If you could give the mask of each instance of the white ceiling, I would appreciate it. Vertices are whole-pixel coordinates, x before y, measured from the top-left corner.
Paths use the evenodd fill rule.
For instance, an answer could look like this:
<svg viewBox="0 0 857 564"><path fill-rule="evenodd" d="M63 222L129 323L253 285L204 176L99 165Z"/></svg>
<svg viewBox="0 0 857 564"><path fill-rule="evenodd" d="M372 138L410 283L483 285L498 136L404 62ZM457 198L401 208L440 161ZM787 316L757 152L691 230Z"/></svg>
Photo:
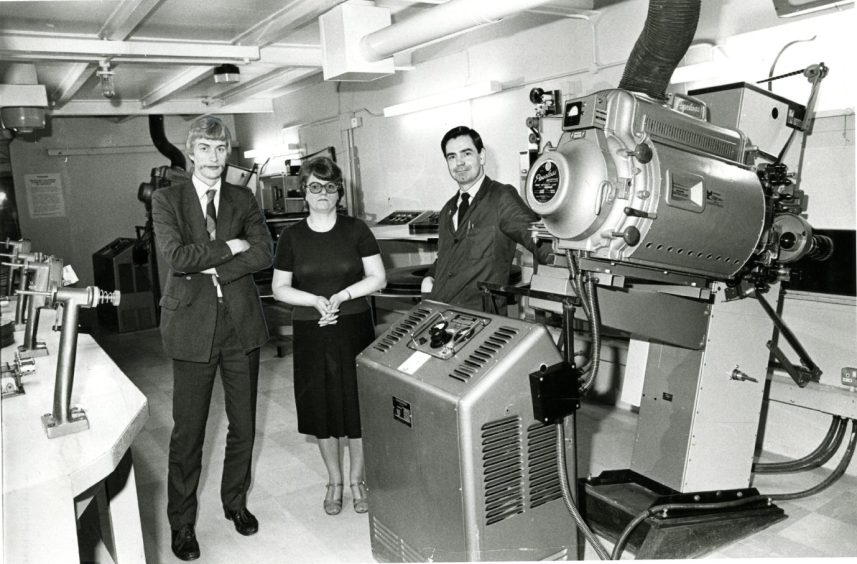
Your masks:
<svg viewBox="0 0 857 564"><path fill-rule="evenodd" d="M99 0L13 1L0 0L0 83L35 71L39 84L45 85L52 115L129 115L150 113L187 114L215 111L226 113L271 112L271 100L308 81L322 81L318 17L344 0ZM373 4L390 9L394 24L431 9L445 0L378 0ZM538 11L560 14L593 7L594 0L551 0ZM114 74L116 97L104 99L97 73L100 63L109 62ZM212 68L223 63L237 64L240 70L240 82L215 84Z"/></svg>

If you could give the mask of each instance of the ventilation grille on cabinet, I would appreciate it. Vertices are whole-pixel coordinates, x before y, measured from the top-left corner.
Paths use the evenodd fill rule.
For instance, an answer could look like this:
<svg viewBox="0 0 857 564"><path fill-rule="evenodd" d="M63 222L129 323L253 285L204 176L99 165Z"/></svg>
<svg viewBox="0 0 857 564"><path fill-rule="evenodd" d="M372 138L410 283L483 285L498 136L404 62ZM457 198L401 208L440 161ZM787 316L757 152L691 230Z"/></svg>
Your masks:
<svg viewBox="0 0 857 564"><path fill-rule="evenodd" d="M516 329L504 326L499 328L483 342L449 374L449 376L463 382L467 382L488 364L514 337L519 332Z"/></svg>
<svg viewBox="0 0 857 564"><path fill-rule="evenodd" d="M529 505L531 509L562 497L562 493L556 451L557 434L555 425L545 425L537 423L527 428L528 453L527 458L529 482Z"/></svg>
<svg viewBox="0 0 857 564"><path fill-rule="evenodd" d="M388 560L392 562L423 562L427 560L416 550L411 547L390 528L384 525L377 517L373 517L372 524L372 542L374 551L378 553L378 547L384 552Z"/></svg>
<svg viewBox="0 0 857 564"><path fill-rule="evenodd" d="M487 423L482 426L482 446L486 525L490 525L524 512L522 443L521 422L520 417L514 416Z"/></svg>
<svg viewBox="0 0 857 564"><path fill-rule="evenodd" d="M423 322L431 312L427 309L419 308L409 313L407 317L394 326L389 329L388 332L374 343L373 348L381 352L387 352L397 343L403 338L408 337L419 324Z"/></svg>

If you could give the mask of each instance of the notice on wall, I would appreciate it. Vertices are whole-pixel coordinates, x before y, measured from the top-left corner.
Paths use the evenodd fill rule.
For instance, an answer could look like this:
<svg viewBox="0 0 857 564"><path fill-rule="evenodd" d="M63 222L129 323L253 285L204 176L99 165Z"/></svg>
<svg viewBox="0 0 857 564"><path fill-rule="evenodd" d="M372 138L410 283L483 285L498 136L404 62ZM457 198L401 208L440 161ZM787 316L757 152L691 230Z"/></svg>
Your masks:
<svg viewBox="0 0 857 564"><path fill-rule="evenodd" d="M47 173L43 174L24 174L25 186L30 215L33 218L64 217L66 213L61 176L57 173Z"/></svg>

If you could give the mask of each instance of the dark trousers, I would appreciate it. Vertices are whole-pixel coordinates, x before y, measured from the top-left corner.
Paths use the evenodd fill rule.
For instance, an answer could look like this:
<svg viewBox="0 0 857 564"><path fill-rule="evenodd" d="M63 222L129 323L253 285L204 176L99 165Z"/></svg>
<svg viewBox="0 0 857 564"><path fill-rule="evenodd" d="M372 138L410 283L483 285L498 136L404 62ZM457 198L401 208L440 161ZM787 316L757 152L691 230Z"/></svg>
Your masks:
<svg viewBox="0 0 857 564"><path fill-rule="evenodd" d="M251 481L251 463L255 434L256 405L260 349L254 349L248 353L242 348L226 305L222 303L218 307L218 312L211 358L207 363L173 360L173 414L174 424L169 447L168 488L168 518L172 529L177 529L186 524L194 524L197 516L197 490L201 474L203 446L211 396L218 365L224 390L228 427L221 485L221 500L224 509L237 510L246 506L246 494Z"/></svg>

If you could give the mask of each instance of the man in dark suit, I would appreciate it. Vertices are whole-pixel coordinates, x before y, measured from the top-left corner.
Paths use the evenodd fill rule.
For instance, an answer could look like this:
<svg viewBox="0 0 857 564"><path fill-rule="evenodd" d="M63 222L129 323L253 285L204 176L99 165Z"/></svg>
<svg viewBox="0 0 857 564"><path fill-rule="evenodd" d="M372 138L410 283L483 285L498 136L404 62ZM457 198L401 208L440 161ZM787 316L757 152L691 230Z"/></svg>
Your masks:
<svg viewBox="0 0 857 564"><path fill-rule="evenodd" d="M255 420L260 348L269 337L253 273L271 266L273 242L252 191L220 181L232 143L229 130L218 118L207 116L193 122L187 138L187 151L193 163L192 180L155 191L152 200L152 214L157 247L170 269L161 301L161 331L164 350L173 358L173 428L169 449L168 490L168 516L172 532L172 550L180 560L193 560L201 555L194 528L197 514L197 489L200 477L205 429L216 371L220 367L228 426L220 496L225 515L243 536L256 533L259 521L247 510L246 498L251 479L251 462L255 433Z"/></svg>
<svg viewBox="0 0 857 564"><path fill-rule="evenodd" d="M486 155L481 136L474 130L465 126L458 126L447 132L440 143L450 174L459 186L458 193L445 204L439 215L438 257L423 280L421 291L434 300L480 310L482 306L481 292L476 283L481 281L504 285L509 284L512 262L519 243L534 254L543 265L550 257L549 249L538 247L529 232L529 225L540 217L527 207L513 186L497 182L487 177L484 172Z"/></svg>

